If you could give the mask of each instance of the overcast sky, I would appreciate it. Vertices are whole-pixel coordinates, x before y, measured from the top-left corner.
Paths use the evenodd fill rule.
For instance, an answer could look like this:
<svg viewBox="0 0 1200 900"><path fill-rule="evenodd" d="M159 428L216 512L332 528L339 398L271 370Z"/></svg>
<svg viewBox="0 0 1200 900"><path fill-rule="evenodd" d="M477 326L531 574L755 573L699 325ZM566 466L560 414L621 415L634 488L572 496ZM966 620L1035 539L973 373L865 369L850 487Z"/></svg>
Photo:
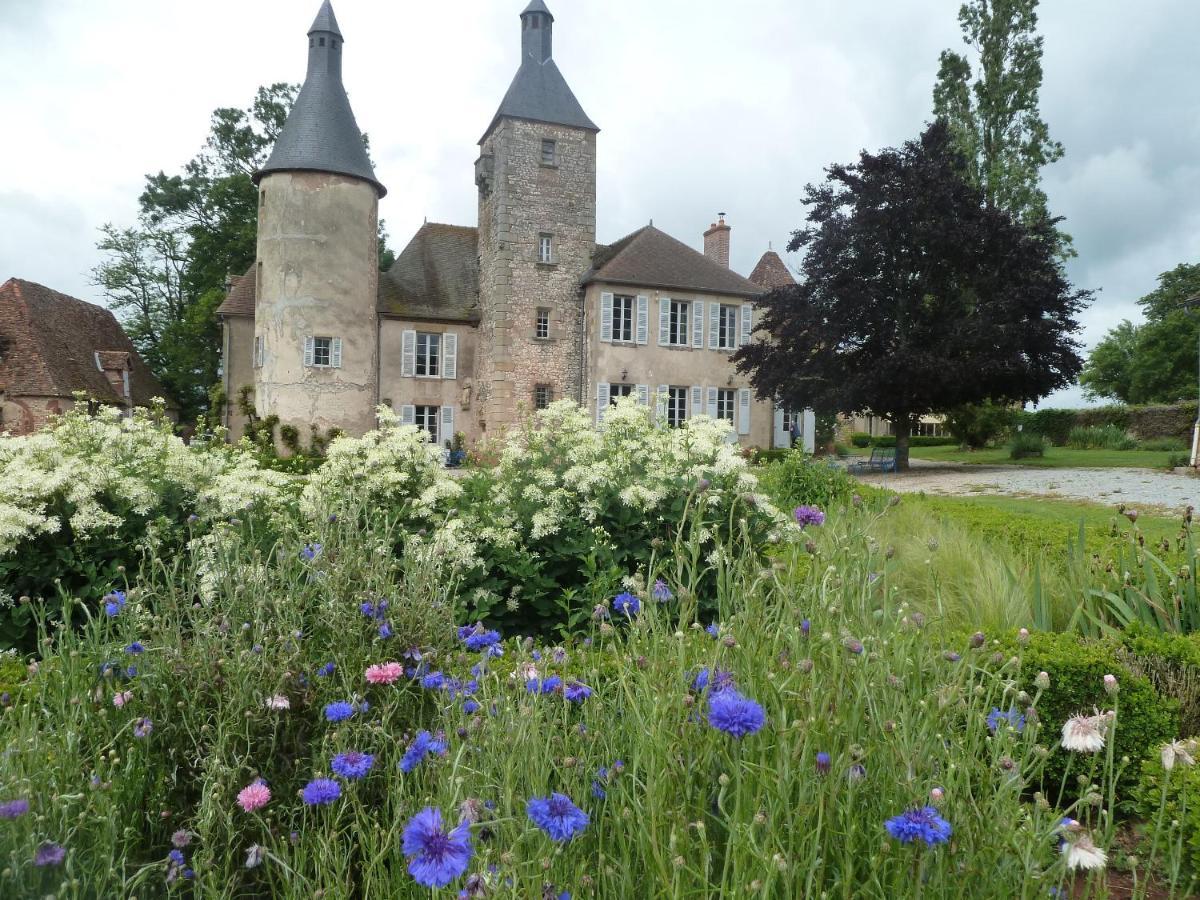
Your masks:
<svg viewBox="0 0 1200 900"><path fill-rule="evenodd" d="M610 242L649 221L696 247L718 210L729 214L733 267L746 275L770 242L780 251L803 220L802 189L829 164L913 137L929 117L939 51L961 46L954 0L647 0L546 0L555 15L554 57L587 113L599 126L598 239ZM307 32L319 0L0 0L0 107L5 125L0 147L0 280L16 275L94 302L103 300L89 279L100 225L132 223L145 173L176 170L202 146L214 107L248 105L259 84L303 80ZM1045 173L1052 211L1064 217L1080 256L1068 266L1074 283L1101 292L1082 320L1088 345L1123 318L1139 318L1135 300L1154 287L1157 275L1181 262L1200 262L1200 57L1193 51L1200 28L1200 3L1187 0L1046 0L1040 21L1046 44L1041 110L1067 155ZM360 127L369 133L378 177L390 189L380 208L398 250L424 219L468 225L477 223L473 167L478 141L518 66L520 0L438 0L432 3L334 0L345 41L344 78ZM1050 406L1079 403L1077 390L1051 397Z"/></svg>

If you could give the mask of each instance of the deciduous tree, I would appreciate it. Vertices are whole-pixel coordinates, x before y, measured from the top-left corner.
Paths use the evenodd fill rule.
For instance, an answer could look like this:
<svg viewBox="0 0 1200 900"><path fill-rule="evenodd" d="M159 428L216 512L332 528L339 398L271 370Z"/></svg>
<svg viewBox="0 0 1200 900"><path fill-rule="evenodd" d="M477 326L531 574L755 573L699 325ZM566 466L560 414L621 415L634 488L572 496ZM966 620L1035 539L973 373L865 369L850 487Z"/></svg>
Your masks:
<svg viewBox="0 0 1200 900"><path fill-rule="evenodd" d="M805 250L799 284L774 290L760 299L760 327L771 339L746 345L734 356L739 370L749 374L760 397L777 399L787 407L851 413L868 411L891 418L897 434L897 466L907 467L909 434L921 415L939 413L965 403L1034 401L1072 382L1082 366L1075 339L1076 317L1091 295L1068 284L1057 260L1051 235L1054 222L1043 219L1024 224L986 201L982 189L972 182L946 123L938 121L918 139L877 154L863 152L856 164L830 166L825 183L807 188L808 226L795 232L788 250Z"/></svg>

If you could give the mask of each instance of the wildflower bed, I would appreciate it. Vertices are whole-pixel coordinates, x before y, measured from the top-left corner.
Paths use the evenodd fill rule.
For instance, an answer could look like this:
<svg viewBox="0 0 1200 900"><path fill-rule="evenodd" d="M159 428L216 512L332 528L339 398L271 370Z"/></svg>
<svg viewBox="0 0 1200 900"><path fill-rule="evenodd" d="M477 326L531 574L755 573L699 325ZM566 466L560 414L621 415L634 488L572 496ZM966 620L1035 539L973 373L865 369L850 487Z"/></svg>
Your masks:
<svg viewBox="0 0 1200 900"><path fill-rule="evenodd" d="M393 494L372 499L349 464L307 484L281 518L249 510L192 538L190 548L125 571L97 604L65 594L55 606L25 603L38 629L27 677L5 698L0 763L0 896L395 897L591 897L1030 896L1071 889L1085 875L1100 890L1128 797L1116 792L1129 766L1154 766L1164 797L1195 751L1187 741L1127 762L1113 751L1137 680L1122 668L1091 686L1100 707L1045 712L1060 673L1026 670L1039 636L950 632L892 590L889 553L871 538L875 524L895 510L886 497L827 510L804 506L784 525L738 464L705 439L661 498L627 496L660 522L614 584L607 566L582 588L589 613L559 637L526 638L496 617L477 623L477 605L461 592L478 552L450 553L445 531L464 518L436 473L396 479L410 448L404 433L369 437ZM1181 895L1192 888L1181 837L1162 813L1145 813L1146 862Z"/></svg>

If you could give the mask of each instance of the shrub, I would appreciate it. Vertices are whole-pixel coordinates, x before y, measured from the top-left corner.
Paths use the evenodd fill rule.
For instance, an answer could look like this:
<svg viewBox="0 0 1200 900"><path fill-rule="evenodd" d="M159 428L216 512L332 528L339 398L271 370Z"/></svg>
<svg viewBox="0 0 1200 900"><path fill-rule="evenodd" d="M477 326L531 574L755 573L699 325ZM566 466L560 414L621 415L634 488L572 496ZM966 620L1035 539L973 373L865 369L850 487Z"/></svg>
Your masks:
<svg viewBox="0 0 1200 900"><path fill-rule="evenodd" d="M1135 621L1119 633L1122 660L1130 671L1148 678L1160 695L1171 698L1179 704L1180 736L1187 737L1200 734L1200 635L1164 632Z"/></svg>
<svg viewBox="0 0 1200 900"><path fill-rule="evenodd" d="M1137 444L1137 449L1148 451L1175 452L1188 450L1188 444L1184 439L1173 437L1157 437L1138 441Z"/></svg>
<svg viewBox="0 0 1200 900"><path fill-rule="evenodd" d="M963 447L980 448L987 446L1007 432L1014 420L1016 412L1010 405L989 402L978 404L968 404L951 409L946 415L946 425L951 434Z"/></svg>
<svg viewBox="0 0 1200 900"><path fill-rule="evenodd" d="M1042 435L1050 443L1057 446L1064 445L1071 428L1076 424L1076 410L1055 408L1051 408L1028 412L1017 413L1014 424L1020 424L1024 431Z"/></svg>
<svg viewBox="0 0 1200 900"><path fill-rule="evenodd" d="M958 444L957 439L951 436L933 436L911 435L909 439L909 447L918 447L953 446ZM872 439L872 444L877 447L884 448L894 448L896 444L896 436L879 436Z"/></svg>
<svg viewBox="0 0 1200 900"><path fill-rule="evenodd" d="M828 509L848 501L855 489L857 483L842 467L823 462L816 461L799 450L793 450L782 462L772 466L761 478L761 488L783 509L791 509L800 505L808 505Z"/></svg>
<svg viewBox="0 0 1200 900"><path fill-rule="evenodd" d="M1138 443L1123 429L1115 425L1110 424L1101 426L1076 426L1070 430L1067 440L1067 445L1075 449L1099 449L1123 451L1135 449Z"/></svg>
<svg viewBox="0 0 1200 900"><path fill-rule="evenodd" d="M1067 719L1079 713L1091 714L1094 708L1103 710L1113 707L1113 699L1104 690L1103 679L1106 674L1116 675L1119 685L1115 756L1117 760L1126 755L1136 761L1155 753L1159 745L1176 737L1179 727L1178 703L1159 695L1148 678L1135 674L1121 662L1118 643L1109 639L1088 640L1072 634L1034 632L1024 650L1020 650L1022 684L1031 695L1035 690L1033 683L1039 671L1046 671L1050 677L1050 688L1043 692L1038 704L1044 744L1053 747L1045 772L1044 789L1056 792L1066 770L1069 753L1058 746L1060 728ZM1120 783L1126 789L1132 788L1137 778L1137 765L1127 768ZM1071 770L1077 774L1082 770L1077 763Z"/></svg>
<svg viewBox="0 0 1200 900"><path fill-rule="evenodd" d="M1075 412L1075 425L1082 427L1095 427L1112 426L1123 432L1131 427L1132 418L1131 407L1119 404L1082 409Z"/></svg>
<svg viewBox="0 0 1200 900"><path fill-rule="evenodd" d="M791 451L787 448L774 448L770 449L754 448L751 454L751 460L754 465L762 466L781 461L786 458Z"/></svg>
<svg viewBox="0 0 1200 900"><path fill-rule="evenodd" d="M872 437L869 433L861 432L854 432L851 436L851 443L854 447L861 448L865 448L870 446L872 442Z"/></svg>
<svg viewBox="0 0 1200 900"><path fill-rule="evenodd" d="M1042 435L1028 432L1015 432L1012 437L1009 444L1010 458L1017 459L1043 457L1046 449L1046 442Z"/></svg>
<svg viewBox="0 0 1200 900"><path fill-rule="evenodd" d="M1171 454L1168 458L1167 466L1170 468L1185 468L1191 466L1191 457L1190 452L1184 453Z"/></svg>
<svg viewBox="0 0 1200 900"><path fill-rule="evenodd" d="M1195 896L1193 889L1200 872L1200 767L1179 763L1168 773L1164 769L1156 746L1140 766L1140 776L1133 795L1137 814L1149 823L1151 835L1144 836L1142 851L1148 854L1154 852L1158 862L1169 855L1168 841L1179 840L1182 846L1181 860L1183 877L1187 886L1179 896ZM1161 823L1171 823L1170 838L1156 840L1151 836L1155 827Z"/></svg>

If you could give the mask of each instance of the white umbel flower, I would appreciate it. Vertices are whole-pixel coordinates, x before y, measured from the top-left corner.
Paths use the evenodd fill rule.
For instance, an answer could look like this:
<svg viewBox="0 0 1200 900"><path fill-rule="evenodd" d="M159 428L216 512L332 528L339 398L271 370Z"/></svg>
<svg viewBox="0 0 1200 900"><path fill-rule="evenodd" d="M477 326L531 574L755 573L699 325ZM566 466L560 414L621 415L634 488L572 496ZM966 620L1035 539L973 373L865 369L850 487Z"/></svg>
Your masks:
<svg viewBox="0 0 1200 900"><path fill-rule="evenodd" d="M1099 870L1104 868L1107 860L1105 851L1095 845L1088 833L1079 833L1067 837L1062 846L1062 852L1066 859L1066 864L1069 869Z"/></svg>
<svg viewBox="0 0 1200 900"><path fill-rule="evenodd" d="M1108 720L1107 715L1098 713L1092 716L1077 715L1067 720L1062 727L1061 746L1067 750L1094 753L1103 749L1105 740L1105 731Z"/></svg>
<svg viewBox="0 0 1200 900"><path fill-rule="evenodd" d="M1184 766L1191 766L1195 764L1194 754L1198 743L1194 740L1182 741L1178 740L1173 742L1162 745L1160 752L1161 763L1165 771L1170 772L1177 762Z"/></svg>

